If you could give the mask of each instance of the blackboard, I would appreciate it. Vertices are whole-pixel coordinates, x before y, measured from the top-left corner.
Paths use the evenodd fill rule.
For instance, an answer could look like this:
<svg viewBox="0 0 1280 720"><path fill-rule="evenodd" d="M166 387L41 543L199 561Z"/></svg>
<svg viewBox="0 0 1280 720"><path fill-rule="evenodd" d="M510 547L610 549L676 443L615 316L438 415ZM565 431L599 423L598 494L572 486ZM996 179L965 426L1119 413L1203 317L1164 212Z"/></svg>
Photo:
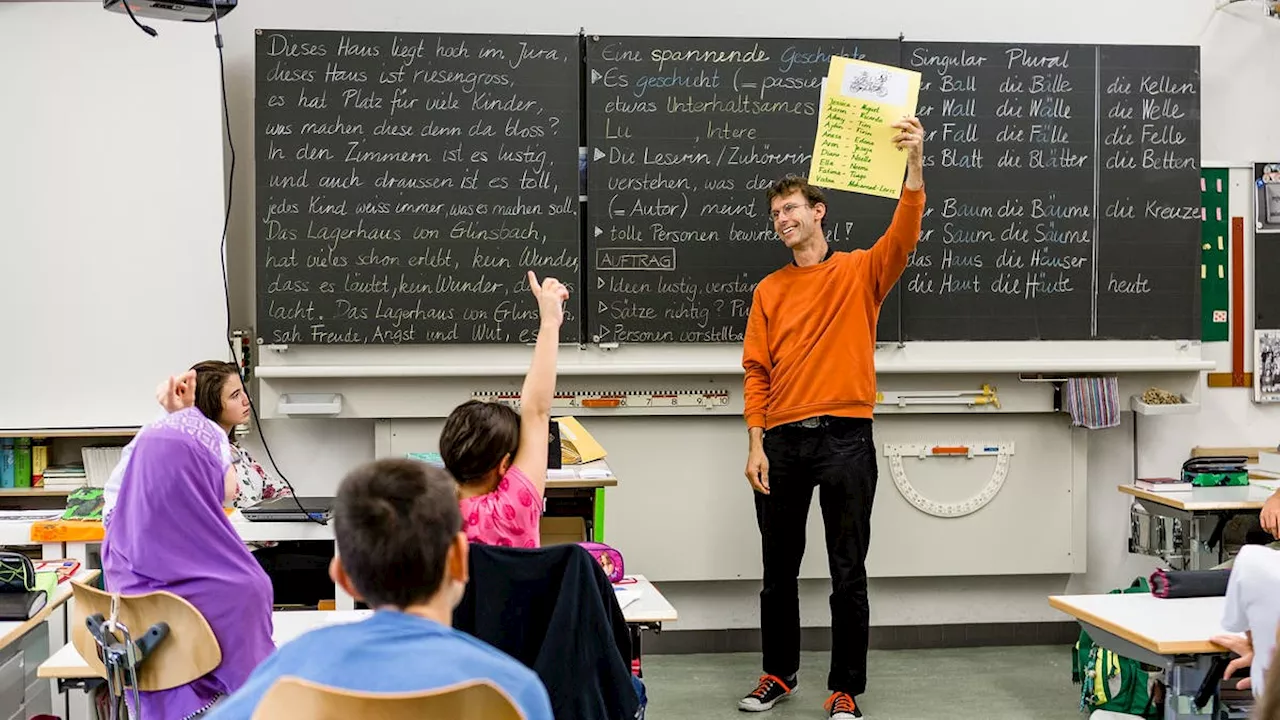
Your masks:
<svg viewBox="0 0 1280 720"><path fill-rule="evenodd" d="M897 65L900 45L895 40L632 37L588 36L586 100L588 195L585 251L587 299L585 336L596 342L741 343L754 286L761 278L792 260L772 229L765 192L770 183L789 172L807 176L813 147L820 88L832 54ZM835 251L870 247L887 227L896 204L892 200L828 190L827 237ZM881 311L878 340L899 339L898 297L890 295Z"/></svg>
<svg viewBox="0 0 1280 720"><path fill-rule="evenodd" d="M532 343L538 327L536 304L527 290L526 270L561 278L575 295L581 288L578 148L581 63L579 37L275 30L258 30L256 47L257 333L264 343L275 344ZM577 342L581 326L577 303L569 303L561 338Z"/></svg>
<svg viewBox="0 0 1280 720"><path fill-rule="evenodd" d="M1142 339L1199 337L1199 61L1198 48L907 42L902 66L922 72L919 115L928 129L924 172L929 200L920 245L900 283L906 340Z"/></svg>
<svg viewBox="0 0 1280 720"><path fill-rule="evenodd" d="M765 189L784 173L808 174L821 85L832 56L855 57L921 71L920 115L929 132L924 163L928 205L920 245L879 315L878 341L1199 338L1200 166L1199 52L1197 47L908 42L900 40L478 35L416 33L259 30L256 55L257 321L259 338L270 344L514 343L533 341L538 319L524 279L526 268L564 280L577 298L566 309L565 341L609 343L741 343L754 285L791 259L769 223ZM894 200L828 190L827 237L836 251L870 247L890 224ZM580 147L584 153L586 206L581 203Z"/></svg>

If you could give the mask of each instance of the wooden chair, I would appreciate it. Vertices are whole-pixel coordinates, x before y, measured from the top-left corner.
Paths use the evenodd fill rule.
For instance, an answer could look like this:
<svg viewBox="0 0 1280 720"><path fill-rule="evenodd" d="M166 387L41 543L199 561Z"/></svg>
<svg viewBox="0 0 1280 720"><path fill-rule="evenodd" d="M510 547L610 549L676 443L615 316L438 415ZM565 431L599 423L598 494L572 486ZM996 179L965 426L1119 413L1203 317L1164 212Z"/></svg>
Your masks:
<svg viewBox="0 0 1280 720"><path fill-rule="evenodd" d="M269 689L252 716L252 720L281 720L299 718L314 720L348 720L355 717L364 720L523 720L523 715L507 695L489 682L479 680L429 691L410 693L366 693L327 687L294 677L282 677Z"/></svg>
<svg viewBox="0 0 1280 720"><path fill-rule="evenodd" d="M164 591L128 596L105 592L73 581L72 644L93 671L108 681L108 687L113 695L122 697L126 687L140 691L158 691L185 685L216 669L222 660L220 647L211 627L198 609L179 596ZM89 619L114 620L128 630L128 637L135 645L160 624L167 625L167 632L136 668L136 687L127 678L110 678L101 654L99 642L89 628ZM112 637L121 643L126 639L119 629ZM108 699L119 712L120 701L113 697Z"/></svg>

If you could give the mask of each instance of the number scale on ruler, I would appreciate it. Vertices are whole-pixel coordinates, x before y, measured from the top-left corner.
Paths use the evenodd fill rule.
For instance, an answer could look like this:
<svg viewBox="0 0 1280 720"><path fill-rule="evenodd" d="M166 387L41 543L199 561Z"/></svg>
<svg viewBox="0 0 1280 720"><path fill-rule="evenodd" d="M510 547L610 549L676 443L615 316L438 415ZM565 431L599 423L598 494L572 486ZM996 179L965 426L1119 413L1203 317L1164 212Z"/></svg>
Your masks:
<svg viewBox="0 0 1280 720"><path fill-rule="evenodd" d="M591 391L557 392L553 398L552 406L556 408L638 408L661 407L701 407L712 408L728 405L729 397L728 391L714 390L662 390L658 391L634 391L612 392ZM490 402L500 402L514 406L519 406L519 391L486 392L478 391L473 393L473 399Z"/></svg>

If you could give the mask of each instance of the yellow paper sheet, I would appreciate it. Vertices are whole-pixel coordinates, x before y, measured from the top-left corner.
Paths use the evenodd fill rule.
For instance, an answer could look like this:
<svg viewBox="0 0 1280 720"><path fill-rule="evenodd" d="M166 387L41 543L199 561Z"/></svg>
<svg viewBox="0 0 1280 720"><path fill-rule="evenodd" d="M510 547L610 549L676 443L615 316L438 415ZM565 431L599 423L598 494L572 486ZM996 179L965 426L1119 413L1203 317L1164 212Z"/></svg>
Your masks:
<svg viewBox="0 0 1280 720"><path fill-rule="evenodd" d="M905 170L906 153L897 149L891 139L900 131L890 126L893 122L915 114L920 86L920 73L899 68L841 57L832 57L826 80L822 88L815 145L809 173L809 182L819 186L892 198L899 198Z"/></svg>

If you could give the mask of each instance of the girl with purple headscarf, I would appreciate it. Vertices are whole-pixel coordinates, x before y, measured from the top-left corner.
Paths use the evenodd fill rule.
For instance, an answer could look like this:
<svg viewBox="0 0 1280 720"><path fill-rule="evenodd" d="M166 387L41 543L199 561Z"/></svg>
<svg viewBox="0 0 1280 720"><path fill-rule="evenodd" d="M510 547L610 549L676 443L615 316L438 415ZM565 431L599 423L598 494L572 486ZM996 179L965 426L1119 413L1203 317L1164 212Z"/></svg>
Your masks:
<svg viewBox="0 0 1280 720"><path fill-rule="evenodd" d="M198 715L240 687L255 667L275 650L272 638L272 586L268 577L240 539L223 510L229 468L226 433L194 407L170 415L139 433L116 506L106 523L102 554L106 590L127 596L165 590L183 598L196 607L208 621L220 645L222 662L214 671L185 686L163 691L141 693L141 717L145 720L185 719Z"/></svg>

